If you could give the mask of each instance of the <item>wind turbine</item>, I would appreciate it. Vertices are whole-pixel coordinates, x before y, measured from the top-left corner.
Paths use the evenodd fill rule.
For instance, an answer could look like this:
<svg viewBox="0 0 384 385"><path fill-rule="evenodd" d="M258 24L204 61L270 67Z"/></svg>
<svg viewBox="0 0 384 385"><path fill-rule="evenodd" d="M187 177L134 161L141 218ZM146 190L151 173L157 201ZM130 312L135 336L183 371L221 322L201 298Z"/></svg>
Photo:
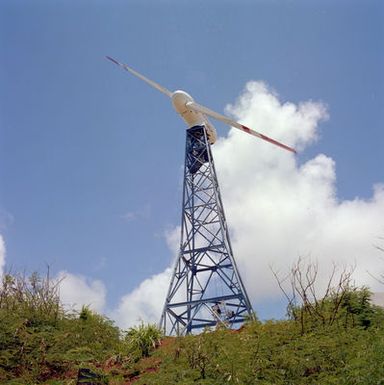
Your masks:
<svg viewBox="0 0 384 385"><path fill-rule="evenodd" d="M234 327L246 319L255 317L253 310L234 259L214 164L211 149L217 138L215 129L208 119L210 117L225 123L242 131L291 152L296 153L295 149L273 139L225 116L197 103L187 92L181 90L171 91L144 76L130 67L106 55L106 58L169 97L176 111L187 124L183 193L182 220L179 255L176 262L161 318L160 325L167 334L188 334L195 330L220 325L227 327Z"/></svg>
<svg viewBox="0 0 384 385"><path fill-rule="evenodd" d="M208 120L207 115L226 124L254 136L278 146L291 152L296 153L296 150L263 134L262 134L227 117L195 102L193 98L185 91L179 90L172 92L159 84L149 79L125 64L121 63L114 59L106 55L106 58L142 80L167 96L171 98L174 108L187 124L189 128L194 126L203 125L205 126L210 144L214 144L217 138L215 128Z"/></svg>

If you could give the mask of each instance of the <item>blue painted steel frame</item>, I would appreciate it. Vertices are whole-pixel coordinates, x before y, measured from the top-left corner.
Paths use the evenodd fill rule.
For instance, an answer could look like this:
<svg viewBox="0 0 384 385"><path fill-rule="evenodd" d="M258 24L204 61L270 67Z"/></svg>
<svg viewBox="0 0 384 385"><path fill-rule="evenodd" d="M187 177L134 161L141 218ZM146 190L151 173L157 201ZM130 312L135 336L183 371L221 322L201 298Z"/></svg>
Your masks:
<svg viewBox="0 0 384 385"><path fill-rule="evenodd" d="M248 318L254 318L255 316L235 262L231 246L212 154L204 126L196 126L187 130L184 175L182 220L180 250L175 266L161 318L160 325L166 334L173 335L189 334L194 330L219 325L233 327Z"/></svg>

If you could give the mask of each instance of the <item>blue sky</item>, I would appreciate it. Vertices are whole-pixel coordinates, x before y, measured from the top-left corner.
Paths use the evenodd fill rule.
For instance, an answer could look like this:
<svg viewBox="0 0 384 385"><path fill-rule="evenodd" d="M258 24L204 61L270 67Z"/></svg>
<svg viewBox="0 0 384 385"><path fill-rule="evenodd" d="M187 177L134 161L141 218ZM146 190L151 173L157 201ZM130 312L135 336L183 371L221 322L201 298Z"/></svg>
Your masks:
<svg viewBox="0 0 384 385"><path fill-rule="evenodd" d="M384 4L379 1L59 1L2 1L0 6L0 217L1 233L6 246L6 267L14 270L43 271L47 262L55 272L66 271L103 282L107 290L107 308L113 308L125 294L131 291L145 279L166 269L173 259L164 234L173 230L180 220L182 167L184 154L184 124L173 110L167 98L105 60L104 55L114 56L170 89L185 89L201 103L219 112L229 103L234 103L249 80L261 80L278 93L280 102L298 103L311 100L326 105L329 118L318 123L319 139L297 155L298 166L322 153L335 160L337 200L371 199L373 185L384 182L383 122L384 80ZM214 123L220 136L227 136L228 127ZM266 316L275 313L261 306L257 311ZM268 127L254 127L268 136Z"/></svg>

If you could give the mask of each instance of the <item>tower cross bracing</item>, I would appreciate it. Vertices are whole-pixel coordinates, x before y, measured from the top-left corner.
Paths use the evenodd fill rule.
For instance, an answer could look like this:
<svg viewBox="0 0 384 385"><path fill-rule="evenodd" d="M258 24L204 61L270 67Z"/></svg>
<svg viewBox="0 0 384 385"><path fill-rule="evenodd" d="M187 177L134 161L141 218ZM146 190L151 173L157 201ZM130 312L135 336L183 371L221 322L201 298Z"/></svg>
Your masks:
<svg viewBox="0 0 384 385"><path fill-rule="evenodd" d="M205 126L195 126L186 130L186 144L183 193L182 222L179 254L176 263L166 299L161 321L161 326L167 334L187 334L197 329L219 325L227 327L233 327L248 318L254 317L253 311L234 259L214 164Z"/></svg>
<svg viewBox="0 0 384 385"><path fill-rule="evenodd" d="M106 58L171 99L173 107L188 126L187 133L184 178L182 220L180 249L160 322L163 329L170 334L180 334L191 333L193 330L220 324L226 327L231 327L242 322L248 317L253 318L254 314L234 260L210 146L216 142L217 138L216 128L210 123L208 117L222 122L252 136L295 154L295 149L196 102L188 93L182 90L171 91L125 64L109 56Z"/></svg>

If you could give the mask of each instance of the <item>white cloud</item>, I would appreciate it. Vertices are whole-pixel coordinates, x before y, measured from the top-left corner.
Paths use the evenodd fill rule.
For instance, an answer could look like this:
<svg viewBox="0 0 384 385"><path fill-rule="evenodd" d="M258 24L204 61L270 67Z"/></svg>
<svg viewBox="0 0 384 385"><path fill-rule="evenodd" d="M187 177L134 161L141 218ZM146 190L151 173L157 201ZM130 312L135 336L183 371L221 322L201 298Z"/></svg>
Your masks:
<svg viewBox="0 0 384 385"><path fill-rule="evenodd" d="M3 209L0 209L0 229L2 230L6 229L15 222L15 219L13 215L9 212Z"/></svg>
<svg viewBox="0 0 384 385"><path fill-rule="evenodd" d="M342 267L356 265L354 277L358 285L370 285L374 291L382 291L382 287L370 274L377 274L383 253L373 246L380 243L379 237L383 235L384 185L375 185L371 199L340 200L337 196L335 161L322 153L303 164L291 153L231 128L227 137L219 140L213 147L216 166L235 256L250 297L258 312L257 304L269 299L275 300L282 296L270 270L270 264L277 270L288 270L300 255L317 261L320 269L320 280L325 281L334 263ZM226 111L245 124L285 143L302 150L318 138L319 122L328 118L325 105L310 101L297 104L280 102L277 94L261 82L249 82L235 104L227 107ZM160 317L170 279L172 269L168 268L163 272L147 279L131 292L122 298L118 307L109 314L122 327L126 328L142 321L157 322ZM105 288L98 280L87 284L83 278L71 275L71 281L67 283L67 298L78 303L95 303L99 308L104 306ZM167 233L167 243L174 254L178 250L180 228L176 227Z"/></svg>
<svg viewBox="0 0 384 385"><path fill-rule="evenodd" d="M150 218L151 214L151 206L148 204L146 204L139 209L135 211L128 211L122 215L121 216L122 219L127 222L131 222L137 220L147 220Z"/></svg>
<svg viewBox="0 0 384 385"><path fill-rule="evenodd" d="M317 125L320 120L329 118L324 104L310 101L300 103L297 105L289 102L281 103L276 92L268 87L265 83L261 82L250 81L246 85L245 89L239 97L234 105L227 105L226 112L232 114L244 124L249 125L255 129L289 144L294 145L299 149L304 148L317 139L318 135ZM262 146L261 148L257 148L258 153L263 152L262 159L273 157L277 153L269 150L270 148ZM249 137L245 136L243 141L248 141Z"/></svg>
<svg viewBox="0 0 384 385"><path fill-rule="evenodd" d="M382 292L380 293L375 293L373 294L371 299L373 304L377 305L378 306L384 307L384 293Z"/></svg>
<svg viewBox="0 0 384 385"><path fill-rule="evenodd" d="M288 270L299 256L310 257L318 262L320 270L320 280L326 280L334 262L342 267L357 264L354 276L357 284L367 284L377 289L377 283L367 272L376 272L380 254L373 246L384 232L382 217L384 210L384 189L382 185L375 186L372 199L339 200L337 196L335 160L321 153L301 166L294 155L231 128L228 137L220 139L213 147L214 156L235 255L251 299L256 304L271 298L280 298L281 294L270 270L270 264L277 270ZM328 118L326 108L323 104L310 101L297 104L280 102L277 94L261 82L249 82L235 104L225 110L247 125L300 150L308 146L318 138L319 122ZM117 318L129 325L140 320L159 320L171 270L169 267L165 272L152 277L144 282L131 293L124 297L119 309ZM177 248L179 228L168 233L168 243L173 252Z"/></svg>
<svg viewBox="0 0 384 385"><path fill-rule="evenodd" d="M165 298L169 284L171 275L171 268L168 268L163 272L145 280L135 289L130 293L124 296L121 300L118 308L110 313L110 317L115 320L120 327L125 328L138 324L142 321L146 322L155 323L159 321L162 309L164 305Z"/></svg>
<svg viewBox="0 0 384 385"><path fill-rule="evenodd" d="M357 265L354 277L357 284L366 284L376 287L376 283L366 271L376 271L380 253L372 246L384 231L382 216L384 209L384 185L375 185L372 199L339 200L337 196L335 161L321 153L301 166L294 156L278 148L274 148L268 143L256 142L250 137L232 129L227 138L220 141L213 149L229 226L232 231L232 243L251 298L257 301L279 294L268 265L272 264L277 268L287 268L300 256L310 256L317 259L325 277L333 262L342 265ZM311 102L302 103L297 106L290 103L282 104L275 93L271 92L263 83L250 82L236 104L228 109L246 124L286 143L303 149L316 139L319 121L328 117L325 108L322 104Z"/></svg>
<svg viewBox="0 0 384 385"><path fill-rule="evenodd" d="M179 225L171 229L169 229L164 233L167 245L171 252L173 256L177 255L179 251L180 243L181 225Z"/></svg>
<svg viewBox="0 0 384 385"><path fill-rule="evenodd" d="M98 280L92 280L86 277L69 273L65 271L62 271L58 273L57 279L60 280L60 297L62 302L66 309L76 310L80 310L83 305L88 306L93 310L99 312L103 312L105 306L106 294L106 288L102 281Z"/></svg>

